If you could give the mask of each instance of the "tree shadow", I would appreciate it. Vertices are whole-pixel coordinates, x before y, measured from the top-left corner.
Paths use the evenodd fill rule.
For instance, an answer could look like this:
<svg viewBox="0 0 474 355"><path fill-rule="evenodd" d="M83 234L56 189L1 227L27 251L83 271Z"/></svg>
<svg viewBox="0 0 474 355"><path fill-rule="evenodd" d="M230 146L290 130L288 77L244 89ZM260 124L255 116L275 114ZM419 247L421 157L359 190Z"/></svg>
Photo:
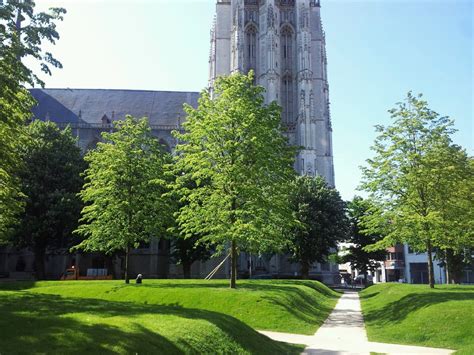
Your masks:
<svg viewBox="0 0 474 355"><path fill-rule="evenodd" d="M397 323L402 321L411 313L423 308L444 302L455 301L474 300L474 292L458 292L440 291L436 290L431 292L413 293L405 296L400 299L390 303L379 309L367 311L364 315L364 319L368 322L375 322L381 325L388 323ZM363 299L367 299L374 296L370 295L360 297Z"/></svg>
<svg viewBox="0 0 474 355"><path fill-rule="evenodd" d="M98 304L86 302L84 309L78 304L84 300L63 302L60 297L43 296L15 297L14 305L11 300L5 300L2 294L0 298L0 352L8 354L23 353L59 353L64 354L73 353L114 354L120 350L129 353L138 353L149 352L153 347L168 354L179 354L183 352L174 344L159 334L137 325L137 331L132 333L121 330L119 327L106 324L88 324L69 317L62 317L68 313L79 312L99 312L103 309ZM118 308L106 313L117 313Z"/></svg>
<svg viewBox="0 0 474 355"><path fill-rule="evenodd" d="M236 291L242 290L249 291L259 291L264 293L261 300L265 300L282 308L296 319L305 322L314 329L311 334L316 330L317 326L321 325L333 309L325 304L327 299L337 299L339 294L324 286L311 281L293 280L272 280L271 282L251 281L244 281L237 287ZM213 288L228 289L227 284L199 283L188 282L182 284L166 283L144 284L139 287L162 288L177 288L182 289L191 288L201 288L206 287ZM307 287L312 290L309 292L301 288L294 286L302 286ZM310 297L313 291L318 292L315 297ZM118 288L109 292L117 291L124 286L119 286ZM275 325L271 330L277 329L279 325Z"/></svg>
<svg viewBox="0 0 474 355"><path fill-rule="evenodd" d="M135 353L144 353L157 352L171 354L199 352L192 342L188 342L182 337L173 342L158 333L133 321L133 330L125 330L110 324L92 324L87 322L87 315L102 318L120 316L132 320L141 315L170 315L190 319L205 320L222 330L226 335L243 349L251 353L297 353L301 351L301 347L275 342L260 334L244 323L225 314L197 309L182 308L175 305L142 305L126 302L117 302L80 298L66 298L56 295L33 294L25 291L18 292L0 292L0 353L9 353L33 352L38 353L83 353L87 352L105 354L120 352ZM85 322L80 321L70 316L77 313L84 314ZM182 329L184 335L187 329Z"/></svg>
<svg viewBox="0 0 474 355"><path fill-rule="evenodd" d="M34 288L36 284L36 281L19 281L13 280L15 281L9 280L1 280L0 283L0 290L12 290L10 291L19 290L24 290L32 288Z"/></svg>
<svg viewBox="0 0 474 355"><path fill-rule="evenodd" d="M334 291L323 285L309 280L273 280L269 281L255 280L238 280L236 290L245 289L243 290L264 291L273 291L282 290L286 291L290 289L297 289L293 286L305 286L322 294L329 297L338 297L334 296L339 292ZM206 288L229 289L228 283L211 281L207 282L171 282L149 283L145 280L143 284L138 287L165 288L177 288L181 289L192 288ZM117 285L116 288L128 287L125 285Z"/></svg>
<svg viewBox="0 0 474 355"><path fill-rule="evenodd" d="M324 301L317 302L316 300L301 290L292 288L288 292L277 297L273 296L265 296L262 298L280 307L297 319L298 319L312 325L314 328L313 334L317 327L317 326L321 325L331 312L333 308L326 305ZM331 298L337 298L337 297L331 294Z"/></svg>

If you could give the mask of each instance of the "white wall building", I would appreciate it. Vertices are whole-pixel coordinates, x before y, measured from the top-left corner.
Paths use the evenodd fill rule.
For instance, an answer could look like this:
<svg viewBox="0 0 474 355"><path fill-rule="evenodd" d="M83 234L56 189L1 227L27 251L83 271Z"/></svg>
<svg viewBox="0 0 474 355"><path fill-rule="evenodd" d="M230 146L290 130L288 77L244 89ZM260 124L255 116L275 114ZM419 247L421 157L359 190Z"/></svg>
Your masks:
<svg viewBox="0 0 474 355"><path fill-rule="evenodd" d="M427 253L416 253L412 251L408 244L404 244L405 270L405 279L407 283L428 283L428 257ZM433 253L433 259L434 279L435 283L441 284L446 282L446 272L444 267L439 266L439 261L435 259L435 253Z"/></svg>

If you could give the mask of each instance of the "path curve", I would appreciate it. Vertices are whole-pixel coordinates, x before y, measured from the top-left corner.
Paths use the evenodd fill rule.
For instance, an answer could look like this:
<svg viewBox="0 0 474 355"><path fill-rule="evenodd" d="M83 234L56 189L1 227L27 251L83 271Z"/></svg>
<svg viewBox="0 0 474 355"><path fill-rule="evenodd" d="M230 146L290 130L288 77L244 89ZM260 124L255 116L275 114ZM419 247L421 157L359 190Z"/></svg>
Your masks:
<svg viewBox="0 0 474 355"><path fill-rule="evenodd" d="M265 331L259 331L274 340L290 343L307 345L303 353L308 355L325 354L329 355L344 354L365 354L369 355L372 352L387 354L416 354L445 355L452 354L455 350L415 346L369 342L367 336L361 311L359 296L356 291L346 291L340 298L334 309L324 323L313 336Z"/></svg>

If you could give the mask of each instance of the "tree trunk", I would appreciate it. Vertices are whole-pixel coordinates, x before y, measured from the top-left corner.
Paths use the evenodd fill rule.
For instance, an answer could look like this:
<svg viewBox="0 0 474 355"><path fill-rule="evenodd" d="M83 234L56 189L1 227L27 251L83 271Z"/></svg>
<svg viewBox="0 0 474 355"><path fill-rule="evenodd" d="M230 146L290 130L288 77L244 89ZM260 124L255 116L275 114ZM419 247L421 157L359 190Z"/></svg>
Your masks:
<svg viewBox="0 0 474 355"><path fill-rule="evenodd" d="M186 279L190 279L191 277L191 266L192 264L188 262L183 262L182 266L183 268L183 277Z"/></svg>
<svg viewBox="0 0 474 355"><path fill-rule="evenodd" d="M231 269L230 288L236 289L237 267L237 251L236 242L233 240L231 243Z"/></svg>
<svg viewBox="0 0 474 355"><path fill-rule="evenodd" d="M309 263L306 261L302 261L301 264L301 275L302 279L309 279Z"/></svg>
<svg viewBox="0 0 474 355"><path fill-rule="evenodd" d="M44 262L45 256L45 250L40 248L34 250L34 261L36 274L36 278L39 280L44 280L45 278L45 260Z"/></svg>
<svg viewBox="0 0 474 355"><path fill-rule="evenodd" d="M432 256L432 247L431 242L429 239L427 242L428 263L428 268L429 284L430 288L434 288L434 272Z"/></svg>
<svg viewBox="0 0 474 355"><path fill-rule="evenodd" d="M447 258L445 260L445 270L446 280L446 284L450 284L451 282L451 277L450 273L449 266Z"/></svg>
<svg viewBox="0 0 474 355"><path fill-rule="evenodd" d="M464 263L463 258L464 258L462 254L455 254L452 249L446 249L446 269L449 270L449 283L458 284L462 281L463 268Z"/></svg>
<svg viewBox="0 0 474 355"><path fill-rule="evenodd" d="M115 275L113 263L114 254L110 255L105 255L105 267L106 265L108 275L113 275L111 276L115 279L116 278Z"/></svg>
<svg viewBox="0 0 474 355"><path fill-rule="evenodd" d="M253 278L252 277L252 256L253 255L249 254L249 279Z"/></svg>
<svg viewBox="0 0 474 355"><path fill-rule="evenodd" d="M125 262L125 283L128 284L129 284L130 281L129 280L128 270L129 252L129 246L126 247Z"/></svg>

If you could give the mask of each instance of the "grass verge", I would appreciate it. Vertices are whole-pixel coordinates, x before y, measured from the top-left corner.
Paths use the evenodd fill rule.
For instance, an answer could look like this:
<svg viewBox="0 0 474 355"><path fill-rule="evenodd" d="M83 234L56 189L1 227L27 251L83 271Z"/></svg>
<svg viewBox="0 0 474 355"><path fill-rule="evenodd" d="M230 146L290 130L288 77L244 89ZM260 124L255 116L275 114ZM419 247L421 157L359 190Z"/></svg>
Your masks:
<svg viewBox="0 0 474 355"><path fill-rule="evenodd" d="M448 348L458 350L457 354L474 354L474 286L436 285L436 289L431 289L426 285L413 285L389 283L371 286L360 293L363 314L369 340L381 342Z"/></svg>
<svg viewBox="0 0 474 355"><path fill-rule="evenodd" d="M309 281L260 280L240 281L238 290L229 290L226 281L178 280L147 280L141 285L126 285L119 281L88 281L13 283L0 284L0 353L34 352L39 353L49 352L74 353L90 352L95 353L149 353L156 349L166 354L195 352L202 353L300 353L303 347L276 342L259 334L255 329L261 329L312 334L324 320L336 302L337 294L317 282Z"/></svg>

